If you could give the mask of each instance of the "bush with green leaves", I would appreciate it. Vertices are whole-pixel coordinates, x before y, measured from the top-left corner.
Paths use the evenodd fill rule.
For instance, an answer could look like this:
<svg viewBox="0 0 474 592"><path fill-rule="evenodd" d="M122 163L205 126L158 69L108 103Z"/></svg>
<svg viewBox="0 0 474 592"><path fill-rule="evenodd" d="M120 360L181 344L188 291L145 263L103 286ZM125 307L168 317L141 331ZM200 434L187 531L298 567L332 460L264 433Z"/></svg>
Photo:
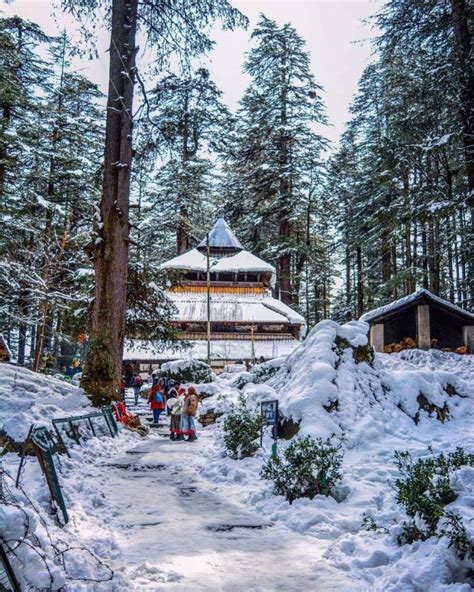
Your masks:
<svg viewBox="0 0 474 592"><path fill-rule="evenodd" d="M214 381L214 375L209 365L199 360L188 359L190 360L180 360L163 364L160 370L160 376L168 376L173 380L181 384L186 383L206 383Z"/></svg>
<svg viewBox="0 0 474 592"><path fill-rule="evenodd" d="M397 502L404 507L406 513L411 519L402 523L402 531L398 538L398 544L409 544L417 540L425 540L433 536L446 536L449 540L449 546L453 547L461 558L467 557L474 558L474 548L468 537L461 518L457 513L445 510L446 506L455 501L458 497L452 487L452 481L457 471L464 466L474 466L474 455L466 453L462 448L457 448L454 452L420 459L414 461L408 451L395 451L395 463L403 476L395 481L396 497Z"/></svg>
<svg viewBox="0 0 474 592"><path fill-rule="evenodd" d="M227 450L232 458L239 459L253 456L259 447L259 439L260 433L263 423L261 416L258 412L249 408L245 397L241 394L237 405L233 405L231 410L227 415L223 423L224 441Z"/></svg>
<svg viewBox="0 0 474 592"><path fill-rule="evenodd" d="M271 378L279 371L280 367L271 363L266 362L256 365L251 369L251 373L253 377L252 382L259 384L263 383L267 381Z"/></svg>
<svg viewBox="0 0 474 592"><path fill-rule="evenodd" d="M261 476L265 479L273 481L275 494L285 495L290 504L296 499L304 497L312 499L319 494L328 496L332 494L335 485L341 480L343 475L341 470L343 457L342 441L334 442L335 434L325 440L321 438L314 439L308 436L294 440L283 452L283 454L268 460L262 469Z"/></svg>

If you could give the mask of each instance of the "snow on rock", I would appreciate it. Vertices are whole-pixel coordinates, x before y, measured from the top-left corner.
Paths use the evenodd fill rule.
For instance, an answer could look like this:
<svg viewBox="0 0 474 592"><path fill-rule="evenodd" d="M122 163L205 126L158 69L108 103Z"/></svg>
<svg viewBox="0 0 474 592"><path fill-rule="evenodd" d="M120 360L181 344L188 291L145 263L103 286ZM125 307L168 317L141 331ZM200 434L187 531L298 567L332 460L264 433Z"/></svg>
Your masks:
<svg viewBox="0 0 474 592"><path fill-rule="evenodd" d="M242 389L248 400L256 404L264 399L278 399L281 413L300 423L300 435L319 437L345 433L343 471L344 477L334 497L295 500L291 506L282 496L273 495L272 484L259 479L262 463L270 455L271 441L268 432L264 437L264 446L253 458L236 461L226 456L222 441L217 440L216 453L202 473L210 480L233 487L240 500L271 521L284 524L292 531L300 533L321 550L326 563L352 579L353 584L346 589L386 592L442 591L465 592L472 589L467 582L468 562L461 562L444 537L398 546L397 538L406 515L397 501L393 485L399 474L394 462L394 450L408 450L414 458L451 451L460 446L469 452L474 449L472 434L474 386L474 357L436 351L410 350L391 355L374 353L367 345L368 325L362 321L340 325L332 321L322 321L310 332L306 339L282 364L278 373L262 384L247 382ZM453 484L458 497L448 509L460 514L470 537L474 539L474 468L465 467L459 471ZM364 514L370 515L381 530L375 532L363 530ZM282 440L280 448L289 445Z"/></svg>
<svg viewBox="0 0 474 592"><path fill-rule="evenodd" d="M0 431L4 433L15 442L22 442L26 437L31 424L50 427L51 419L86 413L94 411L82 389L73 386L66 382L19 367L8 364L0 363Z"/></svg>
<svg viewBox="0 0 474 592"><path fill-rule="evenodd" d="M412 429L414 421L423 421L428 415L428 409L420 409L420 394L425 398L428 404L440 409L447 407L449 417L453 418L468 412L473 394L474 360L471 356L414 350L393 355L376 354L372 364L373 352L367 346L368 324L356 320L342 326L328 319L318 324L303 343L289 356L276 376L266 383L274 389L284 415L300 422L301 433L325 437L333 433L340 434L345 431L349 437L348 446L355 446L360 439L376 439L386 434Z"/></svg>

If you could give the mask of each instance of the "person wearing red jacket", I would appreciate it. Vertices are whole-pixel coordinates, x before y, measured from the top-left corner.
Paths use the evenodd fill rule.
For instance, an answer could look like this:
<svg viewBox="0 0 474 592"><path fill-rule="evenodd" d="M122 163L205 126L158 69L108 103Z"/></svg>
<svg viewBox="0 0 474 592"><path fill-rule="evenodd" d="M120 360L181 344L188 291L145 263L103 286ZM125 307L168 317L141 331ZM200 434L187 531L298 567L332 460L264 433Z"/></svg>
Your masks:
<svg viewBox="0 0 474 592"><path fill-rule="evenodd" d="M153 423L158 424L161 412L165 409L165 399L162 386L158 383L151 388L148 400L151 409L153 414Z"/></svg>

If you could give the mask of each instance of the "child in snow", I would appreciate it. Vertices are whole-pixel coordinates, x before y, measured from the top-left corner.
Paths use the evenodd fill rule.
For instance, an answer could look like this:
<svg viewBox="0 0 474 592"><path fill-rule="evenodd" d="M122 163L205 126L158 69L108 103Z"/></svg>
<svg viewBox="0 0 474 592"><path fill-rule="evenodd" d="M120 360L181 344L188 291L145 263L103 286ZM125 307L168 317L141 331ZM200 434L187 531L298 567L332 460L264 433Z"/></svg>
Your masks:
<svg viewBox="0 0 474 592"><path fill-rule="evenodd" d="M195 418L199 404L199 400L196 389L193 386L189 387L187 395L184 402L183 412L181 418L181 431L183 436L188 436L188 441L192 442L197 440Z"/></svg>
<svg viewBox="0 0 474 592"><path fill-rule="evenodd" d="M184 388L178 388L178 393L174 387L170 390L167 405L171 415L170 428L170 440L183 440L184 438L181 432L181 418L184 406L186 392Z"/></svg>
<svg viewBox="0 0 474 592"><path fill-rule="evenodd" d="M153 423L158 424L161 412L165 409L165 401L163 393L162 388L159 383L151 387L148 401L153 414Z"/></svg>
<svg viewBox="0 0 474 592"><path fill-rule="evenodd" d="M143 384L143 381L141 377L138 373L134 373L131 385L134 391L135 405L135 407L138 403L138 401L140 390Z"/></svg>

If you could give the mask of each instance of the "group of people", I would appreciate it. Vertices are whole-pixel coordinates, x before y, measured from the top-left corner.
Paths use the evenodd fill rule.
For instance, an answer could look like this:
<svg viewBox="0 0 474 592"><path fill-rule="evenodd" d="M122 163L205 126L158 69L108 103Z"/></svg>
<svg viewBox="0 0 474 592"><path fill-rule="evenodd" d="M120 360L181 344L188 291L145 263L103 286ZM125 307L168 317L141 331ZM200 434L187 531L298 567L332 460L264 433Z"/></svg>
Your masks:
<svg viewBox="0 0 474 592"><path fill-rule="evenodd" d="M166 410L170 417L170 440L186 440L190 442L197 440L196 431L196 423L195 419L199 404L199 399L198 394L195 388L191 386L187 389L175 383L171 383L170 379L164 378L154 382L150 390L148 399L153 415L153 423L158 424L162 412Z"/></svg>

